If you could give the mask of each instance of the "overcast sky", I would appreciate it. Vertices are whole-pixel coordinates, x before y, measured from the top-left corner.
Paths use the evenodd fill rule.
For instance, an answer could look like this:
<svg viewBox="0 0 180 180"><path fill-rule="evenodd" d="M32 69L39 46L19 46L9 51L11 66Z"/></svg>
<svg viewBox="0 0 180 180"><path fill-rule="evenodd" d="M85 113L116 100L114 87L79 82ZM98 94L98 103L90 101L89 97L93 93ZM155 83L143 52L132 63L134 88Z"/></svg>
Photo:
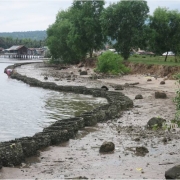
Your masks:
<svg viewBox="0 0 180 180"><path fill-rule="evenodd" d="M55 22L56 15L59 10L66 9L71 6L73 0L65 0L67 1L61 0L0 0L0 32L5 32L24 31L45 30L49 27L48 26ZM162 7L166 7L173 10L178 9L180 12L180 0L147 0L149 8L150 8L150 13L152 14L155 9L159 6ZM120 0L107 0L107 6L111 1L111 3L119 1Z"/></svg>

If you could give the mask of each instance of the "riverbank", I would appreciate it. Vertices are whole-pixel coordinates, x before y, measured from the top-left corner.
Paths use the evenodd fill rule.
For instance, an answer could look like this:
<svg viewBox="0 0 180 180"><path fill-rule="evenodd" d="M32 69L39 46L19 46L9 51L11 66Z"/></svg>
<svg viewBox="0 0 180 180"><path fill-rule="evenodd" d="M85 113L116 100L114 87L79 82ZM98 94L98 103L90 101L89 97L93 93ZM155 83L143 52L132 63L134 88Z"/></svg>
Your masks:
<svg viewBox="0 0 180 180"><path fill-rule="evenodd" d="M145 75L130 75L112 79L112 78L92 80L92 74L94 73L92 69L87 70L89 75L79 76L79 68L73 66L67 69L60 70L53 67L45 67L42 63L25 65L15 69L20 74L38 79L45 82L54 82L59 85L70 85L92 87L100 88L105 84L109 89L114 91L114 84L123 85L124 90L118 90L133 100L134 108L122 112L121 117L108 121L108 123L99 123L94 127L87 127L83 130L79 131L75 139L71 139L66 143L61 144L57 146L51 146L41 151L38 157L27 159L25 164L20 167L14 168L3 168L0 173L0 179L8 178L25 179L29 178L56 179L64 177L67 178L83 177L100 179L123 179L121 178L132 179L149 178L164 179L164 175L166 170L179 163L179 148L178 140L180 136L179 132L175 134L168 132L150 131L144 128L150 118L155 117L161 117L170 120L174 118L175 110L175 106L173 100L176 90L175 81L166 80L164 85L160 85L161 78L156 79ZM99 146L105 141L112 141L115 145L115 153L105 154L99 154ZM145 146L149 152L143 157L135 155L135 147ZM163 99L155 99L154 94L155 90L164 90L169 98ZM136 94L142 94L143 99L135 99ZM166 144L164 141L165 137L167 140ZM151 78L152 81L146 81ZM135 83L138 85L130 85ZM73 74L73 77L68 75ZM82 71L86 69L81 68Z"/></svg>

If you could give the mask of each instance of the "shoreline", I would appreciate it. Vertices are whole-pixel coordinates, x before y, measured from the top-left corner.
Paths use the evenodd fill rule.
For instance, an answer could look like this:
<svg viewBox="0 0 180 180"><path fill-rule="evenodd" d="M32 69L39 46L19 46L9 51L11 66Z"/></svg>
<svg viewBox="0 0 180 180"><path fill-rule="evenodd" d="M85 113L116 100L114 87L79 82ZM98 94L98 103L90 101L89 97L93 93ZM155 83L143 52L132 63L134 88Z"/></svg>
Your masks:
<svg viewBox="0 0 180 180"><path fill-rule="evenodd" d="M132 86L134 87L125 87L121 92L122 92L133 100L134 104L134 108L122 112L121 117L114 120L109 120L109 123L99 123L93 127L86 128L78 133L76 140L72 139L67 143L62 144L58 146L52 146L41 152L39 157L37 157L39 162L30 163L27 161L28 168L23 167L19 168L2 168L0 178L58 178L62 177L67 178L72 178L80 176L90 178L103 178L107 179L111 178L115 179L128 178L164 178L164 172L171 167L178 163L178 148L171 146L176 143L176 139L179 138L179 134L171 134L160 132L161 133L145 131L143 127L152 116L161 116L167 119L173 118L175 111L175 107L171 100L174 96L174 92L171 92L172 86L167 92L168 98L164 100L158 100L154 99L154 91L147 89L141 89L141 87ZM101 144L106 140L110 140L114 142L116 147L114 153L101 155L98 151ZM144 158L135 156L132 146L141 146L144 145L149 149L149 153ZM17 71L22 73L23 70L27 76L30 72L34 76L40 75L36 72L36 68L30 65L29 71L25 70L28 66L17 68ZM107 82L102 82L95 85L98 86L107 83L109 88L113 88L108 83L112 84L115 80L118 85L120 80L116 79L103 79ZM172 140L165 145L162 142L162 138L171 136ZM86 84L91 85L95 82L86 81L88 79L79 81L79 85ZM135 100L134 96L139 93L143 94L143 100ZM67 80L58 81L58 83L69 84ZM134 76L129 76L130 80L135 83L138 79L130 79ZM49 76L47 80L51 81L54 77ZM44 79L44 75L42 71L42 75L38 78ZM138 142L134 141L135 138L140 138ZM169 151L174 151L173 155L169 154ZM167 105L167 107L162 106L162 103ZM122 84L128 80L123 80ZM137 170L138 168L142 168L142 170ZM169 165L168 162L174 163ZM72 81L72 84L77 82ZM161 159L157 159L158 156ZM158 165L164 163L164 165Z"/></svg>

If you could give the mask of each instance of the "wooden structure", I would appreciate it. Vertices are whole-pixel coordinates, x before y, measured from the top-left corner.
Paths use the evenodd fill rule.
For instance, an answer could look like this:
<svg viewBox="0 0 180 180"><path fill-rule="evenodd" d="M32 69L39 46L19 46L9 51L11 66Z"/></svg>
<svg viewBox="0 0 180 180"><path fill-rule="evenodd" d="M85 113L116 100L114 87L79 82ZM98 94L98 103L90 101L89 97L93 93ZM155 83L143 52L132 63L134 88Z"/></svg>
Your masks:
<svg viewBox="0 0 180 180"><path fill-rule="evenodd" d="M1 54L1 57L6 58L13 58L24 59L28 59L41 58L44 56L39 56L41 55L37 54L37 50L36 49L38 48L27 48L26 46L22 45L15 45L7 49L6 48L3 54L2 56Z"/></svg>
<svg viewBox="0 0 180 180"><path fill-rule="evenodd" d="M5 50L5 55L7 55L7 57L12 58L27 58L28 53L27 55L28 49L28 48L23 45L18 45L20 46L13 46L8 49Z"/></svg>

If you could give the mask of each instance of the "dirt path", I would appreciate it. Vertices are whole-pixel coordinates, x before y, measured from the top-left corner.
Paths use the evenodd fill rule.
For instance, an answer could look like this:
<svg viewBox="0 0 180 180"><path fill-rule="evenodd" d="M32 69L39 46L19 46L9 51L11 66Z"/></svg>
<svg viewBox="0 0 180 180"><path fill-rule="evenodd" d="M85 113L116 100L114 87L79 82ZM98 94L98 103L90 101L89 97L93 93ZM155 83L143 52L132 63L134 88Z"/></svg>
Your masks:
<svg viewBox="0 0 180 180"><path fill-rule="evenodd" d="M111 91L112 87L108 84L121 84L139 82L139 85L126 87L121 91L132 99L134 103L134 108L123 112L121 117L114 120L110 120L106 123L97 124L95 127L88 127L78 132L76 139L72 139L68 142L55 146L48 147L48 148L41 151L39 156L28 159L22 167L10 168L3 168L0 172L0 179L36 179L55 179L85 177L92 179L140 179L144 178L153 179L165 179L164 175L166 170L179 163L180 159L179 155L180 151L179 144L180 132L174 133L160 131L147 131L144 127L149 119L153 117L161 117L170 120L174 118L175 112L175 106L172 100L175 95L176 86L174 81L166 80L166 85L159 85L159 83L162 79L153 80L153 77L151 82L147 82L147 76L139 75L133 75L125 76L117 79L105 79L97 81L87 81L87 78L78 78L74 81L69 82L64 78L58 81L54 79L58 77L59 70L49 69L41 67L37 69L37 65L29 65L27 66L23 66L17 69L18 72L37 78L44 81L44 74L48 75L48 81L54 81L58 84L83 85L90 87L99 87L102 85L107 85ZM99 154L99 146L105 141L112 141L115 145L115 152L108 154ZM166 99L155 99L154 94L154 90L162 90L166 91L168 98ZM149 152L144 156L137 156L134 148L142 146L147 148ZM139 94L143 94L143 99L135 100L135 95ZM73 67L67 71L77 73L77 69ZM166 137L167 143L163 142ZM56 77L52 75L56 73Z"/></svg>

